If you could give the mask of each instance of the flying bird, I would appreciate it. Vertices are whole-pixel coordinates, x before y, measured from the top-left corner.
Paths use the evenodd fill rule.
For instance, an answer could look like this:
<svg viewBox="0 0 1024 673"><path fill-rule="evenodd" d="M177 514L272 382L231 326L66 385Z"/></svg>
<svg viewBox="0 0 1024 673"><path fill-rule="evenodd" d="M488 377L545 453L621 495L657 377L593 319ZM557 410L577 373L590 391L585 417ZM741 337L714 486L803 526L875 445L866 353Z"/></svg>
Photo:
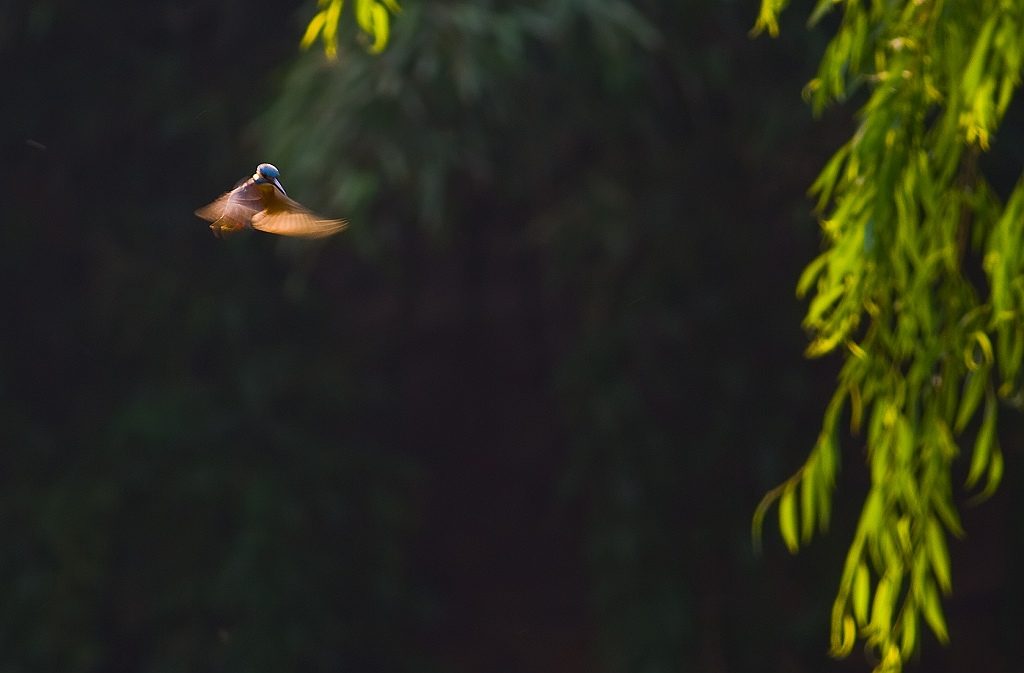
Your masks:
<svg viewBox="0 0 1024 673"><path fill-rule="evenodd" d="M245 227L282 235L309 238L320 238L332 235L347 227L347 221L339 219L325 219L289 198L279 180L280 172L273 164L261 163L251 177L243 181L212 203L195 211L197 216L211 222L210 228L218 238L226 238Z"/></svg>

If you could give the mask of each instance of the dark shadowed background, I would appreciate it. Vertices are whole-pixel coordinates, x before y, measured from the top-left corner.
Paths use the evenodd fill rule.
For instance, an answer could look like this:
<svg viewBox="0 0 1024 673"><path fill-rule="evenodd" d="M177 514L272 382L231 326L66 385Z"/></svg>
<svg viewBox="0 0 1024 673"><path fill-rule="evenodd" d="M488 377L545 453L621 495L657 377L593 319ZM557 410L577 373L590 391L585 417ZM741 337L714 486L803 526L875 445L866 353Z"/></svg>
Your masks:
<svg viewBox="0 0 1024 673"><path fill-rule="evenodd" d="M795 278L819 248L818 228L803 193L853 127L853 105L814 121L799 95L828 40L828 27L806 30L807 2L795 2L779 40L749 38L756 0L405 1L385 54L368 56L346 7L338 62L297 48L313 3L174 0L100 3L0 0L0 671L601 673L869 671L860 651L841 663L827 659L829 609L867 480L859 440L849 437L832 532L791 558L770 523L762 556L752 554L749 519L761 495L796 468L815 439L839 360L807 361ZM1006 478L996 499L965 511L966 540L954 544L954 595L948 601L952 646L926 636L920 671L1019 671L1024 657L1024 509L1021 417L1005 413ZM316 245L254 232L221 242L192 213L265 161L277 164L289 194L327 216L350 218L350 230ZM1020 151L996 146L992 170L1016 176Z"/></svg>

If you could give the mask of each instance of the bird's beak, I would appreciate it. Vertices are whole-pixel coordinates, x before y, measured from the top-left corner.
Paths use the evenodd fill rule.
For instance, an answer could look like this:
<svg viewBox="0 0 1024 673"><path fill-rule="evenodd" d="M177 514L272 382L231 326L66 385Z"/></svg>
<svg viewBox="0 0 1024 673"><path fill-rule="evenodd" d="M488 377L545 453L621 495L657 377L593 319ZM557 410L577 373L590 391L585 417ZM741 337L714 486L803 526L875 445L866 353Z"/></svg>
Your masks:
<svg viewBox="0 0 1024 673"><path fill-rule="evenodd" d="M286 196L288 195L287 194L285 190L277 178L273 178L273 184Z"/></svg>

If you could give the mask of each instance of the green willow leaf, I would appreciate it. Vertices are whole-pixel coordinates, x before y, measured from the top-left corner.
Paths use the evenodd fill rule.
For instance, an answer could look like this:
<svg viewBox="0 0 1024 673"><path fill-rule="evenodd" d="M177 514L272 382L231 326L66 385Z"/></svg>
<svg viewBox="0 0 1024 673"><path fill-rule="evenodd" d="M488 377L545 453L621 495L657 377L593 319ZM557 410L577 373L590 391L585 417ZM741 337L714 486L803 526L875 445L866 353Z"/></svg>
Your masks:
<svg viewBox="0 0 1024 673"><path fill-rule="evenodd" d="M913 653L917 644L917 630L918 614L916 609L909 609L904 611L900 624L902 632L901 635L900 656L904 660L908 659Z"/></svg>
<svg viewBox="0 0 1024 673"><path fill-rule="evenodd" d="M798 298L802 298L821 274L832 256L828 253L823 253L807 266L802 273L797 283L796 294Z"/></svg>
<svg viewBox="0 0 1024 673"><path fill-rule="evenodd" d="M779 521L780 531L787 547L791 553L795 553L799 550L797 513L796 506L796 492L795 485L789 485L783 492L779 504Z"/></svg>
<svg viewBox="0 0 1024 673"><path fill-rule="evenodd" d="M357 23L362 30L369 34L374 34L374 28L372 14L372 9L377 2L374 0L355 0L355 12Z"/></svg>
<svg viewBox="0 0 1024 673"><path fill-rule="evenodd" d="M751 31L751 35L755 36L766 30L772 37L776 37L779 33L778 21L777 19L778 15L785 7L788 3L788 0L762 0L762 6L754 27Z"/></svg>
<svg viewBox="0 0 1024 673"><path fill-rule="evenodd" d="M807 192L812 195L818 194L817 211L823 211L830 201L833 192L841 176L841 170L846 163L850 147L848 143L833 155Z"/></svg>
<svg viewBox="0 0 1024 673"><path fill-rule="evenodd" d="M871 619L868 628L872 633L872 639L879 641L886 641L891 630L891 617L896 591L890 575L886 574L881 578L876 586L871 612Z"/></svg>
<svg viewBox="0 0 1024 673"><path fill-rule="evenodd" d="M836 7L840 3L835 0L819 0L811 14L808 20L808 26L811 27L815 26L821 19Z"/></svg>
<svg viewBox="0 0 1024 673"><path fill-rule="evenodd" d="M988 380L988 367L979 367L971 373L966 383L957 416L953 426L954 432L958 434L963 431L974 414L984 395Z"/></svg>
<svg viewBox="0 0 1024 673"><path fill-rule="evenodd" d="M823 430L818 442L816 464L818 475L815 492L816 504L815 508L817 516L819 532L827 532L830 523L832 502L832 495L835 485L836 472L838 468L839 452L837 436L838 428L833 428L829 430ZM837 406L841 408L841 403Z"/></svg>
<svg viewBox="0 0 1024 673"><path fill-rule="evenodd" d="M974 500L976 502L985 500L991 497L995 492L1001 482L1005 468L1003 455L997 444L992 448L992 454L989 463L989 467L986 486L982 493Z"/></svg>
<svg viewBox="0 0 1024 673"><path fill-rule="evenodd" d="M981 79L986 57L991 44L993 32L999 18L999 13L992 13L979 32L969 61L964 71L961 87L970 96L978 87Z"/></svg>
<svg viewBox="0 0 1024 673"><path fill-rule="evenodd" d="M949 553L942 527L938 520L929 517L925 526L925 539L927 548L928 560L939 586L944 593L949 593L952 589Z"/></svg>
<svg viewBox="0 0 1024 673"><path fill-rule="evenodd" d="M325 12L325 16L322 33L325 46L325 52L328 58L335 58L337 51L337 39L338 23L340 19L340 15L343 5L343 0L331 0Z"/></svg>
<svg viewBox="0 0 1024 673"><path fill-rule="evenodd" d="M967 488L973 487L985 472L989 465L995 443L996 407L995 395L990 390L986 396L986 401L982 423L977 435L968 475L965 484Z"/></svg>
<svg viewBox="0 0 1024 673"><path fill-rule="evenodd" d="M326 11L321 11L315 15L308 25L305 33L300 43L301 47L305 49L310 47L322 31L326 20Z"/></svg>
<svg viewBox="0 0 1024 673"><path fill-rule="evenodd" d="M926 581L922 587L920 598L923 615L927 622L939 641L944 644L949 641L948 632L939 597L938 591L933 583Z"/></svg>
<svg viewBox="0 0 1024 673"><path fill-rule="evenodd" d="M805 466L801 479L800 501L801 537L805 544L813 538L816 517L815 506L817 499L816 491L822 487L821 481L818 472L820 462L817 458L818 452L815 453Z"/></svg>
<svg viewBox="0 0 1024 673"><path fill-rule="evenodd" d="M870 573L866 563L863 562L858 565L853 584L852 600L853 614L858 624L863 626L867 623L869 596L870 598Z"/></svg>
<svg viewBox="0 0 1024 673"><path fill-rule="evenodd" d="M385 6L380 3L373 3L371 14L372 18L371 22L372 28L370 32L374 37L374 42L369 49L373 53L381 53L388 42L390 35L390 26L388 14Z"/></svg>

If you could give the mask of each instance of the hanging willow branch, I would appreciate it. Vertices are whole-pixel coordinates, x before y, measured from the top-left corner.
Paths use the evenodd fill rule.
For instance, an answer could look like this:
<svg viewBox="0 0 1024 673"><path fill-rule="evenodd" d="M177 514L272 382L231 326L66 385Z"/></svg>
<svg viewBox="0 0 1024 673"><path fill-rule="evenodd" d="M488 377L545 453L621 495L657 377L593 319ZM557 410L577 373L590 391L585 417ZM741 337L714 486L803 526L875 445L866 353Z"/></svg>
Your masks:
<svg viewBox="0 0 1024 673"><path fill-rule="evenodd" d="M948 638L939 592L948 594L952 588L947 536L963 534L952 496L951 466L963 447L971 452L966 486L984 500L997 489L1004 469L997 433L998 398L1016 395L1024 345L1024 181L1002 205L978 167L978 156L988 148L1020 79L1024 41L1024 2L916 0L820 0L810 22L839 7L843 20L805 92L816 112L864 87L868 94L855 134L829 161L811 189L821 216L825 251L808 265L797 285L798 296L811 296L804 324L813 337L806 353L813 358L838 351L845 360L817 442L800 471L764 498L754 517L755 542L767 508L778 500L780 532L792 553L828 524L839 455L840 418L848 409L852 433L864 432L872 482L846 560L832 614L831 653L839 658L848 655L859 637L877 654L876 673L897 673L919 645L919 624L923 620L942 643ZM777 17L786 0L764 0L754 32L778 33ZM963 267L980 262L988 287L972 284Z"/></svg>
<svg viewBox="0 0 1024 673"><path fill-rule="evenodd" d="M387 45L390 35L390 13L398 14L401 10L396 0L354 0L356 21L363 33L374 40L368 49L372 53L381 53ZM308 49L320 36L323 40L326 57L333 60L337 57L337 36L344 0L318 0L319 12L313 17L308 25L301 43L302 49Z"/></svg>

